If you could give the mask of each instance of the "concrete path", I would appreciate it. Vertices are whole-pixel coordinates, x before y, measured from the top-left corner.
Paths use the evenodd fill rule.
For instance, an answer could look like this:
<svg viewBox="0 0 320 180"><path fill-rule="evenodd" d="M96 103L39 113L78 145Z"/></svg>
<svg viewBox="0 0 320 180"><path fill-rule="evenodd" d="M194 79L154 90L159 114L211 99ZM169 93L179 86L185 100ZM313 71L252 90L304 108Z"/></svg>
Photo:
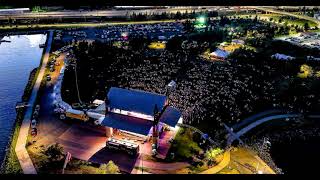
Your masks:
<svg viewBox="0 0 320 180"><path fill-rule="evenodd" d="M227 166L230 162L230 150L227 150L224 154L223 160L217 165L207 170L200 173L201 174L214 174L220 171Z"/></svg>
<svg viewBox="0 0 320 180"><path fill-rule="evenodd" d="M298 114L282 114L280 115L275 115L263 118L254 122L243 128L237 132L236 131L235 136L229 136L228 140L228 144L230 144L236 139L237 139L244 134L257 126L263 123L271 120L280 119L291 118L295 118L301 116Z"/></svg>
<svg viewBox="0 0 320 180"><path fill-rule="evenodd" d="M173 171L182 169L187 167L191 165L190 164L185 162L178 162L170 163L160 162L156 162L148 160L144 160L139 157L139 158L136 162L135 167L145 168L152 172L152 171L156 171L159 170L164 172L169 171ZM131 174L142 173L136 169L133 169L131 172ZM142 172L145 173L145 172L146 171Z"/></svg>
<svg viewBox="0 0 320 180"><path fill-rule="evenodd" d="M272 110L267 110L256 114L249 117L236 124L232 126L233 130L236 130L242 127L246 126L246 125L251 123L257 119L267 115L272 115L270 114L275 115L277 113L283 112L281 110L275 109L270 109Z"/></svg>
<svg viewBox="0 0 320 180"><path fill-rule="evenodd" d="M15 150L17 157L19 161L24 174L37 174L36 170L28 153L26 149L27 138L28 136L32 114L33 107L36 100L38 91L40 87L45 71L46 66L49 58L49 54L51 47L52 39L53 35L53 31L49 31L48 39L47 43L47 47L45 51L40 69L40 70L33 88L32 91L31 96L28 103L28 104L32 105L27 108L20 130Z"/></svg>

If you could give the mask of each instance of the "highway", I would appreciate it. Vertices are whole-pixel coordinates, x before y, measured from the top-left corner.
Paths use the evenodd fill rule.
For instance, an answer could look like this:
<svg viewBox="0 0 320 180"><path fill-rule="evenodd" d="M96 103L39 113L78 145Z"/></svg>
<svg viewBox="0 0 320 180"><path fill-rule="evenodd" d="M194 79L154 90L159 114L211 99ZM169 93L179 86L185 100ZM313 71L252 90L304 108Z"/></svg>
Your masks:
<svg viewBox="0 0 320 180"><path fill-rule="evenodd" d="M249 6L251 7L247 7L247 8L259 10L272 13L285 15L295 17L301 19L303 19L311 21L317 24L319 29L320 27L320 21L312 17L310 17L308 16L295 14L288 12L277 10L270 8L261 7L253 6Z"/></svg>
<svg viewBox="0 0 320 180"><path fill-rule="evenodd" d="M145 13L150 14L160 14L165 12L168 13L175 13L179 12L183 13L187 12L189 13L193 11L198 12L206 10L204 9L199 9L196 7L192 8L187 8L175 9L171 8L165 9L154 9L132 10L105 10L83 11L66 11L44 12L38 12L40 13L31 12L19 14L0 14L0 19L6 19L10 18L19 19L23 19L44 18L78 18L99 17L124 17L133 14L133 13L138 14L140 13L145 14ZM206 7L207 10L217 10L217 7Z"/></svg>

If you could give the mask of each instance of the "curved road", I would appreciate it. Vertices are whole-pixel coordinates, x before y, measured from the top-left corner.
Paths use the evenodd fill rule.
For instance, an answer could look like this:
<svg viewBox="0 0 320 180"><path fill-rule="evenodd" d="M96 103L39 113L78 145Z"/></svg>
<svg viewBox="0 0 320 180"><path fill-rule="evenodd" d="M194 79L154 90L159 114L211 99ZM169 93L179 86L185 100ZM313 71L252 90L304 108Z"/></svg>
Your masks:
<svg viewBox="0 0 320 180"><path fill-rule="evenodd" d="M320 21L312 17L307 16L303 15L300 15L287 12L273 9L269 8L262 7L252 6L247 8L252 8L254 9L272 13L285 15L295 17L301 19L309 20L310 21L315 22L318 26L319 29L320 27Z"/></svg>
<svg viewBox="0 0 320 180"><path fill-rule="evenodd" d="M299 114L283 114L279 115L275 115L263 118L254 122L243 128L237 132L232 135L234 136L229 136L228 139L228 144L231 144L234 140L239 139L239 137L246 133L257 126L268 121L273 120L279 119L292 118L296 118L302 116Z"/></svg>

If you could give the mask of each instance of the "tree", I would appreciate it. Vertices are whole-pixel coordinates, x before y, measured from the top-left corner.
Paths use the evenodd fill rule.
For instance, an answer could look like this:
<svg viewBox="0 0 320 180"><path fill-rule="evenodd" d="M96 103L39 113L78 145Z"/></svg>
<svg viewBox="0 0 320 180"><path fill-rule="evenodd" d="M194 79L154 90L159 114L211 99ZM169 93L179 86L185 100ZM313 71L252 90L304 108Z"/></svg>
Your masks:
<svg viewBox="0 0 320 180"><path fill-rule="evenodd" d="M115 165L113 161L110 160L108 163L109 164L101 164L98 170L97 169L97 174L120 174L120 171L117 165Z"/></svg>
<svg viewBox="0 0 320 180"><path fill-rule="evenodd" d="M308 23L306 22L304 25L304 30L306 31L310 29L310 27Z"/></svg>
<svg viewBox="0 0 320 180"><path fill-rule="evenodd" d="M193 136L191 130L187 129L186 130L180 129L180 130L174 140L173 146L172 146L175 150L177 156L183 158L190 158L195 154L201 151L201 149L196 142L193 141Z"/></svg>
<svg viewBox="0 0 320 180"><path fill-rule="evenodd" d="M47 149L44 153L47 157L48 155L49 160L52 161L58 161L62 159L63 157L63 147L59 145L61 144L57 143L55 144L54 144L47 148Z"/></svg>

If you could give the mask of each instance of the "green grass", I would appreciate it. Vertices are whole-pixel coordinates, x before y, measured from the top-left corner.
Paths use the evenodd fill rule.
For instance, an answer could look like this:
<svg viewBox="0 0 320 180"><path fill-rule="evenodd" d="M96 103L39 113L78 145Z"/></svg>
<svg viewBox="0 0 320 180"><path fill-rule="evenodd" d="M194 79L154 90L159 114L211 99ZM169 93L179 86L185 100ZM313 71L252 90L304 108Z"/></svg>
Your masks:
<svg viewBox="0 0 320 180"><path fill-rule="evenodd" d="M308 20L302 19L295 19L293 20L285 18L281 20L283 21L281 22L287 22L290 26L291 24L294 25L302 26L303 27L305 23L308 23L310 27L316 27L317 25L316 23ZM284 16L281 15L269 14L261 14L263 15L258 15L258 17L273 18L273 21L271 22L275 22L278 23L280 18Z"/></svg>

